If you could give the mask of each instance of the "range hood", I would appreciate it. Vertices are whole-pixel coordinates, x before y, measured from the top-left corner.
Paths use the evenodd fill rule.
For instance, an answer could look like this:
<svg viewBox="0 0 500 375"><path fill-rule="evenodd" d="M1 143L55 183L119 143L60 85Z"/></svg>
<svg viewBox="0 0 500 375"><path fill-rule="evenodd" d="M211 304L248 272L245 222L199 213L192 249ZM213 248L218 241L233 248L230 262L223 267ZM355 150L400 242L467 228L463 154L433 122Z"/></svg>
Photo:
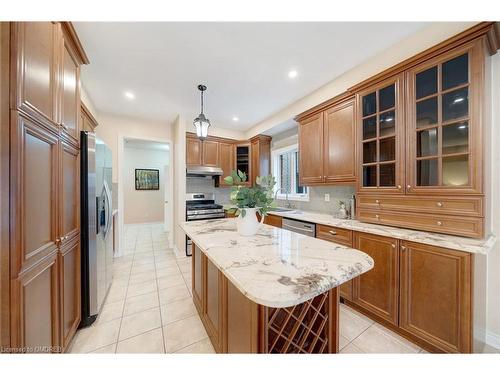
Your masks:
<svg viewBox="0 0 500 375"><path fill-rule="evenodd" d="M186 175L189 177L193 177L214 176L221 176L223 175L223 171L222 169L218 167L198 166L188 166L186 170Z"/></svg>

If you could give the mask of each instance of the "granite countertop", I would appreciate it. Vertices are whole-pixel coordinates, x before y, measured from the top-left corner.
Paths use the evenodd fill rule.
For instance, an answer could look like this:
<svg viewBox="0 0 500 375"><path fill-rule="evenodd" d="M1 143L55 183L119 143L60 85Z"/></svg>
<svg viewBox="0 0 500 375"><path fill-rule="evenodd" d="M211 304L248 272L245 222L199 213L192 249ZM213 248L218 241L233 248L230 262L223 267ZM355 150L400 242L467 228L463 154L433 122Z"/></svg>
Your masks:
<svg viewBox="0 0 500 375"><path fill-rule="evenodd" d="M360 232L368 233L406 240L440 247L472 253L487 254L493 247L496 241L496 237L492 235L484 239L476 239L428 232L394 227L376 224L364 223L357 220L339 219L330 214L310 212L299 210L287 212L269 212L273 215L320 224L339 227Z"/></svg>
<svg viewBox="0 0 500 375"><path fill-rule="evenodd" d="M238 235L234 218L212 220L194 221L181 223L180 226L208 258L243 294L256 303L270 307L287 307L297 305L331 289L373 268L374 263L372 258L361 251L263 224L255 236L245 237Z"/></svg>

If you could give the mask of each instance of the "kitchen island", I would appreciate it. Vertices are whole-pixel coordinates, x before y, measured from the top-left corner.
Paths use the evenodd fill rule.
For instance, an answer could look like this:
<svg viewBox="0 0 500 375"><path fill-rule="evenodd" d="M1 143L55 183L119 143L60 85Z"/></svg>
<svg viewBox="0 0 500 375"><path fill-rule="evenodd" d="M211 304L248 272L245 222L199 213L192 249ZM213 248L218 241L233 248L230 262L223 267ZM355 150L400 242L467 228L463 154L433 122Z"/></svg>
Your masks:
<svg viewBox="0 0 500 375"><path fill-rule="evenodd" d="M263 224L256 235L251 237L239 236L236 229L236 221L232 219L186 222L179 225L193 242L192 261L192 291L194 303L215 349L219 353L338 353L339 323L339 295L338 286L373 268L373 259L361 251Z"/></svg>

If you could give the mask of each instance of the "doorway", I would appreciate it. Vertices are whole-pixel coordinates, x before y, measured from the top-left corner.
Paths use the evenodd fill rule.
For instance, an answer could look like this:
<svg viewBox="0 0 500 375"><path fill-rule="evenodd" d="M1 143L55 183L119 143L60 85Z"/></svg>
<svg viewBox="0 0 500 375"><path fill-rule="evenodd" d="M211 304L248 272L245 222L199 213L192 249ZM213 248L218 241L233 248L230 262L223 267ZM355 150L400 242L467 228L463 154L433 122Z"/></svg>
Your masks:
<svg viewBox="0 0 500 375"><path fill-rule="evenodd" d="M173 230L173 210L171 204L172 185L171 162L171 145L169 141L161 139L147 139L134 137L123 136L119 138L118 163L118 237L117 256L125 255L129 249L126 233L135 227L145 224L153 224L165 231L170 244Z"/></svg>

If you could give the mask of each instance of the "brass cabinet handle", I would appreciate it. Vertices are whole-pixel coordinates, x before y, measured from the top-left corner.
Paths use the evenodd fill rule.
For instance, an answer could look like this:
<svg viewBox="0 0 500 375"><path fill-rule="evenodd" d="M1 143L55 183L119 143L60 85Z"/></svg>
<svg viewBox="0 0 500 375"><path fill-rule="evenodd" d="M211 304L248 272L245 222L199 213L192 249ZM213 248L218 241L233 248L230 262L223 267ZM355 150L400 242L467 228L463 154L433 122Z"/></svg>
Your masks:
<svg viewBox="0 0 500 375"><path fill-rule="evenodd" d="M438 226L442 226L442 222L441 221L437 221L437 224Z"/></svg>
<svg viewBox="0 0 500 375"><path fill-rule="evenodd" d="M379 218L379 215L377 214L376 213L375 217L378 221Z"/></svg>
<svg viewBox="0 0 500 375"><path fill-rule="evenodd" d="M331 230L328 232L332 235L337 235L337 232L332 230Z"/></svg>
<svg viewBox="0 0 500 375"><path fill-rule="evenodd" d="M57 244L61 242L61 239L60 238L56 238L55 241L56 245Z"/></svg>
<svg viewBox="0 0 500 375"><path fill-rule="evenodd" d="M397 187L400 191L402 187L401 185L397 185Z"/></svg>
<svg viewBox="0 0 500 375"><path fill-rule="evenodd" d="M406 246L401 246L401 250L404 251L406 250Z"/></svg>
<svg viewBox="0 0 500 375"><path fill-rule="evenodd" d="M407 185L407 189L411 189L411 185Z"/></svg>
<svg viewBox="0 0 500 375"><path fill-rule="evenodd" d="M375 201L376 204L380 204L380 202L377 198Z"/></svg>
<svg viewBox="0 0 500 375"><path fill-rule="evenodd" d="M395 244L391 244L392 248L396 248L396 245Z"/></svg>
<svg viewBox="0 0 500 375"><path fill-rule="evenodd" d="M443 203L442 202L438 202L435 204L439 207L442 207L443 205Z"/></svg>

